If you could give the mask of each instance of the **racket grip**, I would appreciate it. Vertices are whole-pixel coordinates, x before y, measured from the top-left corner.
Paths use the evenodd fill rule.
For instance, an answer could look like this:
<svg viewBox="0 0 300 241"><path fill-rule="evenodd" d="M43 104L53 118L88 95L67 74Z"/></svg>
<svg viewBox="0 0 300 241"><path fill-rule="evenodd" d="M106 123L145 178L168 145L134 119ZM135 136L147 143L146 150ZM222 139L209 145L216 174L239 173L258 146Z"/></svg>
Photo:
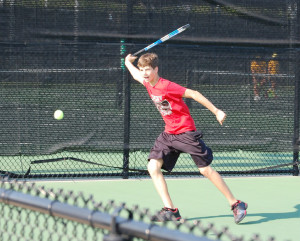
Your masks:
<svg viewBox="0 0 300 241"><path fill-rule="evenodd" d="M142 49L137 52L132 55L135 56L144 51L146 49Z"/></svg>

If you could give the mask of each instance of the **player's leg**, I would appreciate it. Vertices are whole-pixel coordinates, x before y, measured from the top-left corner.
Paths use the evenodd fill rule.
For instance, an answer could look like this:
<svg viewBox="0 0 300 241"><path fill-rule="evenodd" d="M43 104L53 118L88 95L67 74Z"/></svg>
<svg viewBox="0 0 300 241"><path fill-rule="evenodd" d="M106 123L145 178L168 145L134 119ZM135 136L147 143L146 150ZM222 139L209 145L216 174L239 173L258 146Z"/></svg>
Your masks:
<svg viewBox="0 0 300 241"><path fill-rule="evenodd" d="M148 163L148 171L151 177L155 187L164 204L164 206L158 214L151 217L152 221L168 221L175 220L179 221L181 218L178 208L175 208L168 191L167 183L166 183L165 179L161 170L163 164L163 160L161 159L150 159Z"/></svg>
<svg viewBox="0 0 300 241"><path fill-rule="evenodd" d="M259 87L261 95L264 95L265 98L268 98L268 78L266 77L260 77L260 82Z"/></svg>
<svg viewBox="0 0 300 241"><path fill-rule="evenodd" d="M218 172L213 169L210 165L213 160L213 154L211 148L208 147L201 138L202 138L202 133L198 131L188 132L182 134L175 137L173 141L173 147L180 151L185 152L190 154L193 160L197 166L201 174L208 178L223 194L227 199L233 211L234 215L235 222L238 223L246 216L246 212L247 204L240 201L235 198L228 187L223 179Z"/></svg>
<svg viewBox="0 0 300 241"><path fill-rule="evenodd" d="M171 141L172 137L169 133L162 132L156 140L153 147L150 152L148 160L149 161L148 166L148 171L153 181L155 187L157 191L163 202L164 206L160 212L156 215L152 217L152 221L159 221L180 220L181 217L178 208L175 207L170 197L168 190L167 184L164 178L163 174L161 170L162 169L166 170L170 172L173 169L180 154L181 153L175 150L171 147Z"/></svg>
<svg viewBox="0 0 300 241"><path fill-rule="evenodd" d="M241 222L245 217L247 213L246 210L248 206L247 204L235 198L227 185L219 173L216 171L210 166L206 166L206 167L199 168L200 173L211 181L220 191L226 198L228 201L230 205L234 215L234 219L237 224Z"/></svg>
<svg viewBox="0 0 300 241"><path fill-rule="evenodd" d="M270 84L270 88L268 90L268 97L271 98L276 98L277 96L275 91L276 83L275 78L274 76L270 76L269 79Z"/></svg>
<svg viewBox="0 0 300 241"><path fill-rule="evenodd" d="M210 180L221 192L226 198L228 201L230 205L230 206L237 202L237 199L235 198L225 182L218 172L217 172L210 166L205 166L207 167L198 168L201 174Z"/></svg>
<svg viewBox="0 0 300 241"><path fill-rule="evenodd" d="M261 96L260 98L259 91L259 84L256 78L257 77L253 77L253 87L254 99L255 101L260 100Z"/></svg>
<svg viewBox="0 0 300 241"><path fill-rule="evenodd" d="M167 185L162 172L161 169L161 168L163 164L163 160L161 159L155 160L157 159L150 159L148 163L148 171L151 177L155 187L164 204L164 206L168 208L175 209L175 208L172 201L168 191Z"/></svg>

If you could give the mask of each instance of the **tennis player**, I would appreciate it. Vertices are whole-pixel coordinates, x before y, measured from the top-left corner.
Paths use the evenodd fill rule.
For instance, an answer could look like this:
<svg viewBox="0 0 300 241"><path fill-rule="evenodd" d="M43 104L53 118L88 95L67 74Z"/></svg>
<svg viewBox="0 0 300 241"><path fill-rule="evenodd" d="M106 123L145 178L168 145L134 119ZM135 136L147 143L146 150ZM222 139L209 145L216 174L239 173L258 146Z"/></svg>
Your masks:
<svg viewBox="0 0 300 241"><path fill-rule="evenodd" d="M235 223L240 223L246 215L247 204L235 198L222 178L210 165L213 159L212 151L203 141L201 132L196 130L195 124L187 106L184 102L182 98L191 98L203 105L215 115L218 122L222 125L227 115L223 111L215 107L210 101L197 91L188 89L168 80L161 78L158 73L158 56L153 53L146 53L140 57L137 64L138 68L133 64L137 57L130 54L125 58L125 64L134 79L145 86L152 100L161 114L165 124L165 130L157 138L150 152L148 160L148 170L156 189L162 200L164 207L158 214L153 217L153 221L159 221L180 220L181 216L178 209L173 203L169 194L166 182L162 173L161 169L171 172L175 165L180 153L189 153L199 170L201 174L208 178L223 194L227 199L233 211Z"/></svg>
<svg viewBox="0 0 300 241"><path fill-rule="evenodd" d="M272 98L277 98L277 96L275 92L276 82L276 74L279 74L279 63L277 59L277 53L273 53L271 58L268 63L268 70L269 78L271 85L271 89L270 87L268 91L268 97Z"/></svg>
<svg viewBox="0 0 300 241"><path fill-rule="evenodd" d="M261 98L260 93L266 82L266 79L265 74L267 74L267 65L266 61L262 60L260 56L256 56L254 60L251 61L251 70L253 82L254 87L253 85L254 99L255 101L259 101Z"/></svg>

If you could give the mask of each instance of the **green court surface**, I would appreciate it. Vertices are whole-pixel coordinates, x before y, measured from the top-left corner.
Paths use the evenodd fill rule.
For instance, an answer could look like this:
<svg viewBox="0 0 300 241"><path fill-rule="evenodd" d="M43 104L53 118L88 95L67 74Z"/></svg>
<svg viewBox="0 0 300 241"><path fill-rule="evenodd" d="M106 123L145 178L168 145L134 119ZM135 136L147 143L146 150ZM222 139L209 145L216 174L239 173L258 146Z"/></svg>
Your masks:
<svg viewBox="0 0 300 241"><path fill-rule="evenodd" d="M300 177L289 176L269 177L225 177L226 182L236 197L248 203L248 216L238 225L234 224L232 212L227 201L223 196L213 185L209 180L201 177L197 178L167 178L170 193L174 203L180 210L182 217L189 222L200 220L204 226L213 223L216 229L221 231L222 227L228 227L230 232L237 237L243 236L247 241L255 234L259 234L262 240L267 240L272 236L278 241L298 241L300 236ZM129 207L137 205L141 208L148 208L153 213L161 209L163 205L152 183L152 179L146 178L144 179L131 179L127 180L121 179L74 180L64 181L40 181L36 183L55 190L62 189L66 191L82 192L87 196L92 195L96 201L108 202L110 200L114 200L117 204L125 202ZM212 234L208 233L208 237L213 239L217 238Z"/></svg>

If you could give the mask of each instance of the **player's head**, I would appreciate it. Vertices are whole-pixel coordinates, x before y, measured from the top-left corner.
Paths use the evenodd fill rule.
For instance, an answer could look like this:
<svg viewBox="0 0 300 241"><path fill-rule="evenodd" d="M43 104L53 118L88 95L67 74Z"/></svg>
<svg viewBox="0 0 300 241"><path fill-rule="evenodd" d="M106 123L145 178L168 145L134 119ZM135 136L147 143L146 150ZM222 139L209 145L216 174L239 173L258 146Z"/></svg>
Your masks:
<svg viewBox="0 0 300 241"><path fill-rule="evenodd" d="M137 66L139 67L140 73L144 80L144 81L152 83L155 83L158 79L159 78L158 73L158 57L156 54L152 53L146 53L139 58Z"/></svg>
<svg viewBox="0 0 300 241"><path fill-rule="evenodd" d="M153 68L154 70L157 66L158 68L158 58L157 54L153 53L147 53L143 55L139 58L137 66L140 68L142 67L143 68L147 66L149 66Z"/></svg>

